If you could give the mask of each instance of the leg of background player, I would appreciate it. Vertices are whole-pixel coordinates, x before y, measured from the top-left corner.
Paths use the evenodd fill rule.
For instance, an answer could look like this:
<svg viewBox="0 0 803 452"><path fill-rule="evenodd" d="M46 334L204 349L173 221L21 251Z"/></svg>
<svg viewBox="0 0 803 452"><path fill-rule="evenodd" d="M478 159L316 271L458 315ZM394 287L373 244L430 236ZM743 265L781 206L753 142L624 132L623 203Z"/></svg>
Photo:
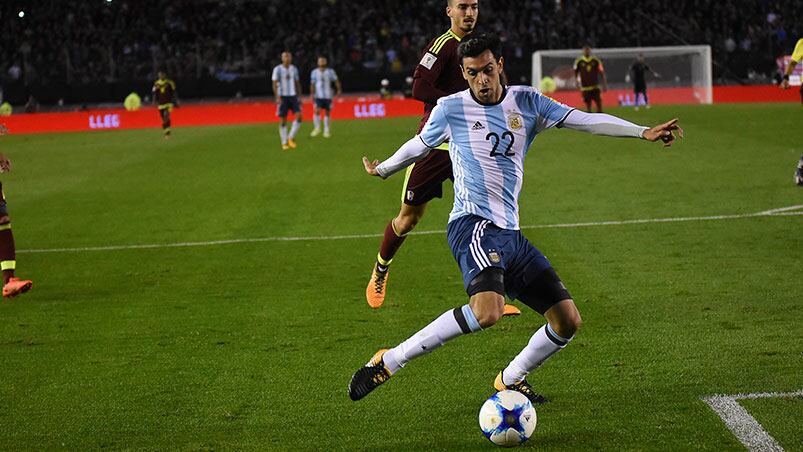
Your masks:
<svg viewBox="0 0 803 452"><path fill-rule="evenodd" d="M329 138L331 136L330 131L330 110L325 108L324 113L324 117L323 121L324 125L324 136L325 138Z"/></svg>
<svg viewBox="0 0 803 452"><path fill-rule="evenodd" d="M379 308L384 302L388 270L393 258L405 239L407 234L413 230L424 215L427 203L420 205L410 205L402 203L399 214L387 224L369 285L366 289L366 298L371 308Z"/></svg>
<svg viewBox="0 0 803 452"><path fill-rule="evenodd" d="M602 101L601 94L602 93L598 92L594 99L596 103L597 107L596 113L601 113L603 112L602 105Z"/></svg>
<svg viewBox="0 0 803 452"><path fill-rule="evenodd" d="M296 144L294 139L300 127L301 123L301 115L300 111L295 114L295 118L292 126L288 135L288 145L292 148L296 148Z"/></svg>
<svg viewBox="0 0 803 452"><path fill-rule="evenodd" d="M0 219L0 268L2 268L3 278L3 297L13 297L27 291L31 288L32 284L31 280L21 280L14 276L16 263L15 258L15 246L9 216L3 215Z"/></svg>
<svg viewBox="0 0 803 452"><path fill-rule="evenodd" d="M164 137L167 138L170 134L170 125L169 112L167 108L159 109L160 116L162 120L162 126Z"/></svg>
<svg viewBox="0 0 803 452"><path fill-rule="evenodd" d="M287 122L287 117L282 115L279 128L279 132L283 151L289 149L288 143Z"/></svg>
<svg viewBox="0 0 803 452"><path fill-rule="evenodd" d="M310 135L311 137L315 137L319 135L321 127L320 121L320 117L321 109L319 109L317 105L313 105L313 122L314 128Z"/></svg>

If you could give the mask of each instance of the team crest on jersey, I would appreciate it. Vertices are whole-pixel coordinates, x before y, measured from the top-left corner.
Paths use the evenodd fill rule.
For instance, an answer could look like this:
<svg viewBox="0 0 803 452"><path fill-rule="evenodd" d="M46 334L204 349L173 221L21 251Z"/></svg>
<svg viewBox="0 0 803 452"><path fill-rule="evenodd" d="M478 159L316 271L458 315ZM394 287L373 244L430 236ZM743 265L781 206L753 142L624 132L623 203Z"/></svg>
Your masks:
<svg viewBox="0 0 803 452"><path fill-rule="evenodd" d="M507 119L508 127L512 130L520 130L523 126L523 120L521 116L518 112L509 112Z"/></svg>
<svg viewBox="0 0 803 452"><path fill-rule="evenodd" d="M499 263L501 260L501 258L499 254L495 251L491 251L488 255L489 258L492 263Z"/></svg>

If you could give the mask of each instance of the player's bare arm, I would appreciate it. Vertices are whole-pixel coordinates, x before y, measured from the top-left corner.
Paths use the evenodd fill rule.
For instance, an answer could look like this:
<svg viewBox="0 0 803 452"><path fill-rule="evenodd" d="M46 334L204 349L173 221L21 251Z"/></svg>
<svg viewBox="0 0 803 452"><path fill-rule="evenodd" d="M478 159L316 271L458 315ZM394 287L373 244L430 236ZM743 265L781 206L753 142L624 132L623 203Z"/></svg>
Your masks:
<svg viewBox="0 0 803 452"><path fill-rule="evenodd" d="M273 81L273 91L275 99L275 102L278 104L280 102L279 91L279 82L277 81Z"/></svg>
<svg viewBox="0 0 803 452"><path fill-rule="evenodd" d="M0 124L0 136L5 135L8 133L8 129L7 128L4 124Z"/></svg>
<svg viewBox="0 0 803 452"><path fill-rule="evenodd" d="M370 175L375 176L380 176L376 169L380 162L377 160L370 161L366 156L363 156L362 161L366 172Z"/></svg>
<svg viewBox="0 0 803 452"><path fill-rule="evenodd" d="M337 80L335 80L335 82L336 90L335 95L338 96L342 95L342 84L339 79Z"/></svg>
<svg viewBox="0 0 803 452"><path fill-rule="evenodd" d="M675 142L675 133L680 140L684 137L684 133L682 129L678 124L679 120L677 117L667 122L653 127L644 131L642 136L645 140L653 142L660 140L664 143L664 147L669 147Z"/></svg>

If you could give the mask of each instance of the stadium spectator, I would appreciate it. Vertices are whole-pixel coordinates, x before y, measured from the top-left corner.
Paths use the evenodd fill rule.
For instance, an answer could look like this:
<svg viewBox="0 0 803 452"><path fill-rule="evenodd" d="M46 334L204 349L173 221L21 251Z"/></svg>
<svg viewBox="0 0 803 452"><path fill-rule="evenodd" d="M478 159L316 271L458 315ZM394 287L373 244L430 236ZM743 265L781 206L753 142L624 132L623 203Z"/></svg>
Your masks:
<svg viewBox="0 0 803 452"><path fill-rule="evenodd" d="M374 71L380 76L412 72L427 37L441 28L438 19L444 0L401 3L382 0L367 2L316 0L289 3L282 0L170 0L116 0L112 2L79 2L55 0L34 0L24 3L25 17L19 17L20 2L0 2L0 17L5 25L0 28L0 76L32 86L81 85L103 82L140 83L152 80L159 66L178 80L209 78L228 80L245 76L262 76L277 63L276 55L286 48L295 48L295 60L300 68L313 69L318 54L331 55L330 63L337 64L341 75L356 71ZM751 71L769 78L774 74L774 58L791 52L794 43L790 37L803 35L803 3L798 0L683 0L674 3L668 18L661 0L645 0L638 2L543 0L527 0L512 7L506 0L487 0L484 29L501 34L510 72L516 66L525 74L533 50L553 48L577 48L587 42L596 47L711 44L714 59L727 66L715 66L715 75L744 79Z"/></svg>

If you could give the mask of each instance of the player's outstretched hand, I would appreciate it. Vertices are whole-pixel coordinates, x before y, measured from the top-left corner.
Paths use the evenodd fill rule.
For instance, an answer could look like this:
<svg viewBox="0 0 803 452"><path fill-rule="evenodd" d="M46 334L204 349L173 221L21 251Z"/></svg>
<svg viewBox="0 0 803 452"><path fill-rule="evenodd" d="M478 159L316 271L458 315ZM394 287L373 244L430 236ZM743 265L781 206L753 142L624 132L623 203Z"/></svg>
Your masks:
<svg viewBox="0 0 803 452"><path fill-rule="evenodd" d="M11 163L10 161L4 154L0 154L0 173L5 172L7 172L11 170Z"/></svg>
<svg viewBox="0 0 803 452"><path fill-rule="evenodd" d="M8 133L8 129L7 128L4 124L0 124L0 136L4 135Z"/></svg>
<svg viewBox="0 0 803 452"><path fill-rule="evenodd" d="M683 131L678 124L678 118L675 118L667 122L648 129L643 132L643 138L649 141L654 142L660 140L663 142L665 147L671 146L675 140L675 132L679 138L683 138Z"/></svg>
<svg viewBox="0 0 803 452"><path fill-rule="evenodd" d="M790 88L790 84L788 79L783 79L781 82L780 87L785 90Z"/></svg>
<svg viewBox="0 0 803 452"><path fill-rule="evenodd" d="M380 174L376 171L376 167L381 163L377 160L370 161L365 155L362 159L363 164L366 171L369 175L378 176Z"/></svg>

